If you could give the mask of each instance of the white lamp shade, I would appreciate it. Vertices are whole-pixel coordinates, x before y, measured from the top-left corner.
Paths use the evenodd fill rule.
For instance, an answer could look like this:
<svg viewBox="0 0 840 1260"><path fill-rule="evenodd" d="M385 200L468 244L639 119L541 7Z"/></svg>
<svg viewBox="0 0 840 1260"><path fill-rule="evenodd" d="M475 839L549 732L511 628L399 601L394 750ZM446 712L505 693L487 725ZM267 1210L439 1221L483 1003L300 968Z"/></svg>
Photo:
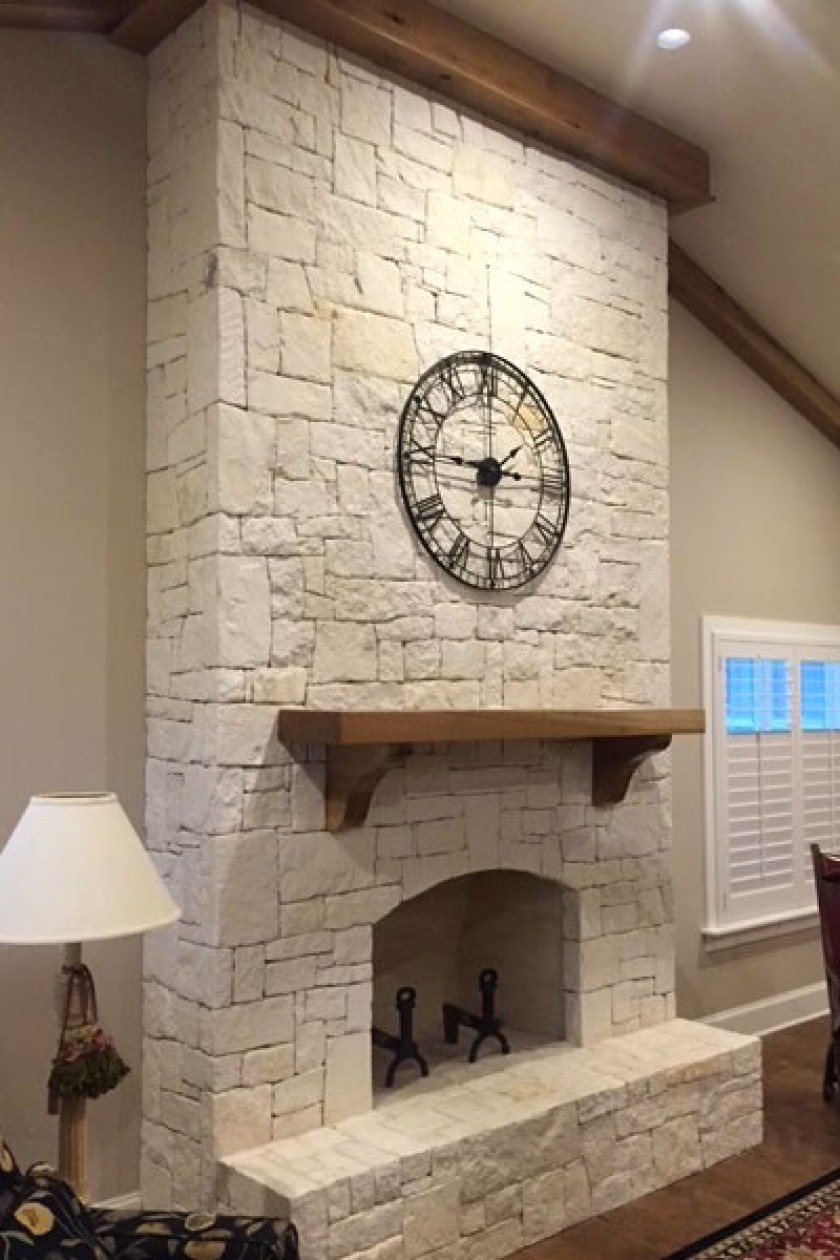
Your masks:
<svg viewBox="0 0 840 1260"><path fill-rule="evenodd" d="M28 944L81 942L125 936L170 925L181 915L114 793L45 795L33 796L0 856L0 942Z"/></svg>

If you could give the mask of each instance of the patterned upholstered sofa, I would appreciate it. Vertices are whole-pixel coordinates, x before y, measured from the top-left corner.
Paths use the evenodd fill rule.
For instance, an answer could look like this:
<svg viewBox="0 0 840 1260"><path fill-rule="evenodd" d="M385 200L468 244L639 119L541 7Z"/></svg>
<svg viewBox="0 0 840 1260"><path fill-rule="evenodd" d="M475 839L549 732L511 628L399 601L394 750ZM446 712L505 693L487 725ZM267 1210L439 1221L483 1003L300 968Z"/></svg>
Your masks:
<svg viewBox="0 0 840 1260"><path fill-rule="evenodd" d="M45 1260L49 1257L60 1257L64 1260L199 1260L298 1260L297 1234L292 1224L264 1219L201 1213L126 1212L84 1206L69 1186L45 1165L35 1165L24 1173L0 1137L0 1256L7 1260Z"/></svg>

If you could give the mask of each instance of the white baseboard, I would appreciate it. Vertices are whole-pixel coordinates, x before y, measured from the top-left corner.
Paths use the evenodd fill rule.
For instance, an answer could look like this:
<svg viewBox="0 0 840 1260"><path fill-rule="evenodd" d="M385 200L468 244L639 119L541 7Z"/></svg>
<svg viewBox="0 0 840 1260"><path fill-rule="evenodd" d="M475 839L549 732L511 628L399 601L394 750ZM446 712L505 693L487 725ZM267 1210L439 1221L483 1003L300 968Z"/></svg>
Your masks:
<svg viewBox="0 0 840 1260"><path fill-rule="evenodd" d="M139 1190L134 1192L128 1193L105 1200L97 1202L95 1206L101 1208L124 1211L139 1211L141 1207L141 1198Z"/></svg>
<svg viewBox="0 0 840 1260"><path fill-rule="evenodd" d="M825 982L820 982L705 1017L700 1021L721 1029L751 1035L763 1036L826 1014L828 1009Z"/></svg>

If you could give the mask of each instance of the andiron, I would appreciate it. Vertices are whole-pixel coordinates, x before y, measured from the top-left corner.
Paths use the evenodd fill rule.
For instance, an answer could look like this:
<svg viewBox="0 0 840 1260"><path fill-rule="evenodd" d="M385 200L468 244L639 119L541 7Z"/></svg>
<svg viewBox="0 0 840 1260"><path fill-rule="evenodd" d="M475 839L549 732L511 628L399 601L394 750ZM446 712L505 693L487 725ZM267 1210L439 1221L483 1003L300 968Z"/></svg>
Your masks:
<svg viewBox="0 0 840 1260"><path fill-rule="evenodd" d="M476 1031L477 1035L469 1049L468 1062L475 1063L480 1046L488 1038L493 1037L499 1042L503 1055L510 1052L508 1041L501 1031L502 1021L495 1015L495 996L498 983L498 974L495 969L489 968L481 971L479 978L479 986L482 997L482 1008L479 1016L450 1003L444 1003L442 1009L445 1041L449 1044L457 1044L459 1036L459 1027L463 1025Z"/></svg>
<svg viewBox="0 0 840 1260"><path fill-rule="evenodd" d="M420 1068L423 1077L427 1077L429 1070L426 1061L421 1054L413 1036L413 1017L416 1000L416 989L410 986L404 986L397 991L395 1003L399 1016L399 1033L395 1035L386 1032L374 1026L371 1033L374 1046L392 1051L394 1056L386 1072L385 1081L386 1087L392 1087L397 1069L403 1062L414 1061Z"/></svg>

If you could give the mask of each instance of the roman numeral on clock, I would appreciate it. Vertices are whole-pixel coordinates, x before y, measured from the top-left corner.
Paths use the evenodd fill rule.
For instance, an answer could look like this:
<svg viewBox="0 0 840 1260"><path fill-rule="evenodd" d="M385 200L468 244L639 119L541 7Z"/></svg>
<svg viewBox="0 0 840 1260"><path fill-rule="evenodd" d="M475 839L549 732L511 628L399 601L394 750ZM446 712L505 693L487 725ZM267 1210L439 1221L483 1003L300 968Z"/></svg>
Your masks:
<svg viewBox="0 0 840 1260"><path fill-rule="evenodd" d="M500 549L497 547L489 547L487 550L486 563L488 578L490 587L494 587L504 578L504 568Z"/></svg>
<svg viewBox="0 0 840 1260"><path fill-rule="evenodd" d="M551 427L546 427L534 435L533 439L535 448L538 452L550 449L554 446L555 440Z"/></svg>
<svg viewBox="0 0 840 1260"><path fill-rule="evenodd" d="M532 525L544 545L550 545L557 539L557 529L555 523L539 511Z"/></svg>
<svg viewBox="0 0 840 1260"><path fill-rule="evenodd" d="M479 363L480 382L479 391L482 395L488 398L495 398L498 393L498 371L494 360L489 355Z"/></svg>
<svg viewBox="0 0 840 1260"><path fill-rule="evenodd" d="M524 574L530 572L533 567L533 558L525 546L522 540L519 540L517 544L517 552L516 561L518 569Z"/></svg>
<svg viewBox="0 0 840 1260"><path fill-rule="evenodd" d="M432 425L436 433L446 418L447 412L438 410L431 402L427 396L422 396L417 399L416 406L417 418L426 426Z"/></svg>
<svg viewBox="0 0 840 1260"><path fill-rule="evenodd" d="M523 427L528 430L529 426L520 419L520 413L524 403L529 396L527 386L522 386L515 406L513 409L510 420L511 425L515 427Z"/></svg>
<svg viewBox="0 0 840 1260"><path fill-rule="evenodd" d="M447 405L450 409L465 398L468 392L462 379L457 364L449 363L443 367L437 381L438 388L446 395Z"/></svg>
<svg viewBox="0 0 840 1260"><path fill-rule="evenodd" d="M463 534L459 534L452 545L447 554L447 559L451 569L464 572L468 569L470 550L470 539Z"/></svg>
<svg viewBox="0 0 840 1260"><path fill-rule="evenodd" d="M567 485L565 476L559 471L544 474L542 478L542 485L543 493L554 498L561 498L565 494Z"/></svg>
<svg viewBox="0 0 840 1260"><path fill-rule="evenodd" d="M417 502L414 511L417 520L427 531L433 531L445 514L445 507L439 494L433 494Z"/></svg>

